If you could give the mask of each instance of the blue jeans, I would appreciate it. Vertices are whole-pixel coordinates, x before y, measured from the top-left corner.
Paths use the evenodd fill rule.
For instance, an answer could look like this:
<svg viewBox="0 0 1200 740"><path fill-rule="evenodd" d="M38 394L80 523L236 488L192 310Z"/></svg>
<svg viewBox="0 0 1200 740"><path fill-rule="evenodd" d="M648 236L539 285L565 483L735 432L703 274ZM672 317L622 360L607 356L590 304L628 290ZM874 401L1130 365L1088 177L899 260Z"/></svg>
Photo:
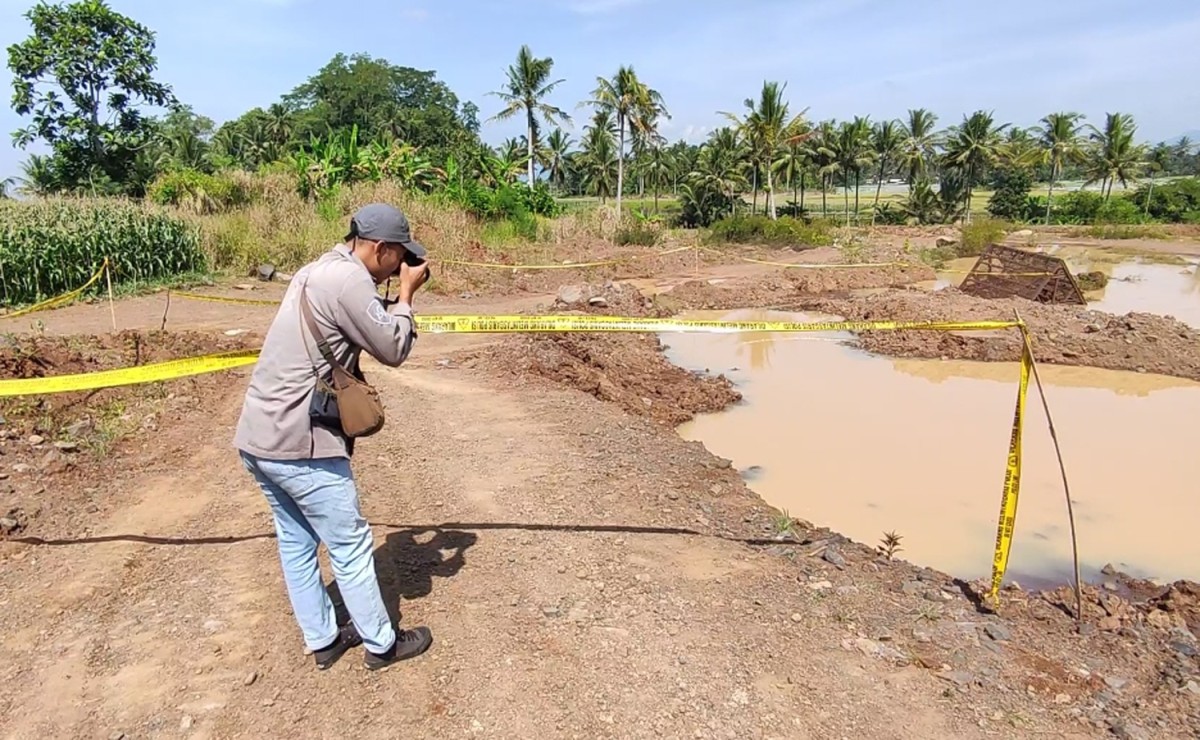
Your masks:
<svg viewBox="0 0 1200 740"><path fill-rule="evenodd" d="M284 578L295 615L308 648L314 651L329 646L338 635L334 606L322 581L317 556L319 543L326 543L333 573L347 609L366 649L379 654L388 651L397 637L383 600L374 567L372 533L368 523L362 516L349 460L342 458L295 460L266 460L241 451L242 462L257 481L272 509Z"/></svg>

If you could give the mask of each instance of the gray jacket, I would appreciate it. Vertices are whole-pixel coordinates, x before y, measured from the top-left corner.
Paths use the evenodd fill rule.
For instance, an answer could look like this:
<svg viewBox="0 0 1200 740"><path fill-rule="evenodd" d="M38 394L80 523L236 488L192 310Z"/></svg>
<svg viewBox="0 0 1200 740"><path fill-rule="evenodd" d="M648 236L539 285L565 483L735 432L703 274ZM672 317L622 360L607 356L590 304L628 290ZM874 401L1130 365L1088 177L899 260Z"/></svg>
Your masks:
<svg viewBox="0 0 1200 740"><path fill-rule="evenodd" d="M234 438L234 447L260 458L283 460L349 457L353 447L341 433L310 423L309 406L314 386L314 369L327 379L330 368L320 354L300 311L300 290L307 282L307 294L314 317L335 356L351 373L356 370L362 349L383 364L394 368L406 361L417 335L409 304L398 301L386 307L365 265L344 245L340 244L295 273L266 337L248 388Z"/></svg>

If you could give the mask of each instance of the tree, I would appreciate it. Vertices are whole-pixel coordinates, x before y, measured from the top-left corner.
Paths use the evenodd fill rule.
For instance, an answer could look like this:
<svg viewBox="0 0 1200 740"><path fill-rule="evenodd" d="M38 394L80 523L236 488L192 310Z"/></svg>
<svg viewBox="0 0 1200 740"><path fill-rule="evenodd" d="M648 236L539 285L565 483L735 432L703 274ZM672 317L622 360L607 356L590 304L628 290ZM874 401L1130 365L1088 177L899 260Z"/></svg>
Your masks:
<svg viewBox="0 0 1200 740"><path fill-rule="evenodd" d="M535 58L527 45L523 45L518 52L516 63L507 68L508 79L504 89L489 94L501 98L507 106L494 116L492 120L505 120L523 112L526 119L526 132L528 163L528 186L532 189L534 185L535 150L539 140L539 115L552 125L556 120L566 124L570 122L569 114L543 101L563 80L548 81L554 63L552 58Z"/></svg>
<svg viewBox="0 0 1200 740"><path fill-rule="evenodd" d="M763 163L766 176L767 206L770 219L777 219L773 187L772 167L775 157L784 145L800 139L805 110L789 119L789 105L782 97L787 84L764 81L757 104L752 98L744 101L748 112L744 120L740 120L730 113L723 114L744 130L747 139L753 142L752 162Z"/></svg>
<svg viewBox="0 0 1200 740"><path fill-rule="evenodd" d="M418 148L434 159L442 160L451 152L463 152L476 149L478 138L473 128L476 109L469 103L460 105L458 98L433 70L419 70L394 64L362 54L347 55L339 53L315 74L282 98L282 106L294 116L293 137L306 142L313 136L341 135L357 126L364 144L391 136ZM269 122L275 116L263 111L263 141L272 141Z"/></svg>
<svg viewBox="0 0 1200 740"><path fill-rule="evenodd" d="M571 137L563 132L561 128L556 128L548 135L546 146L540 151L539 158L544 169L548 174L550 184L560 190L564 188L570 168L569 156L572 143Z"/></svg>
<svg viewBox="0 0 1200 740"><path fill-rule="evenodd" d="M901 161L907 173L908 186L911 194L917 180L928 177L929 167L935 156L935 149L940 140L935 131L937 116L924 108L908 110L908 122L902 126L902 135L904 139L902 146Z"/></svg>
<svg viewBox="0 0 1200 740"><path fill-rule="evenodd" d="M1135 180L1143 163L1144 147L1134 143L1136 125L1131 114L1108 112L1103 130L1088 123L1092 145L1088 168L1089 176L1086 185L1100 181L1105 203L1109 199L1113 184L1119 180L1125 188L1131 180Z"/></svg>
<svg viewBox="0 0 1200 740"><path fill-rule="evenodd" d="M946 147L946 161L949 166L960 169L964 175L965 197L965 219L969 224L971 215L970 211L973 188L988 166L996 163L1005 150L1001 135L1010 124L996 124L992 113L980 110L964 117L962 124L952 128Z"/></svg>
<svg viewBox="0 0 1200 740"><path fill-rule="evenodd" d="M888 167L898 155L905 141L901 127L894 121L889 120L875 124L871 134L871 147L879 165L877 181L877 187L872 215L872 225L874 225L876 215L878 211L882 185Z"/></svg>
<svg viewBox="0 0 1200 740"><path fill-rule="evenodd" d="M618 223L622 217L621 205L624 183L625 142L627 129L633 136L633 131L646 130L657 115L667 115L661 95L641 82L632 67L622 65L611 79L599 77L590 102L596 109L607 111L615 117L617 136L617 175L616 194Z"/></svg>
<svg viewBox="0 0 1200 740"><path fill-rule="evenodd" d="M78 0L64 6L41 2L24 14L34 30L26 40L8 47L8 65L13 75L12 109L19 115L32 117L30 125L13 133L13 143L23 149L36 140L46 141L53 151L61 185L69 189L106 180L125 189L139 150L152 137L152 123L142 115L142 107L173 107L177 102L170 87L153 79L157 64L154 35L148 28L112 10L104 0Z"/></svg>
<svg viewBox="0 0 1200 740"><path fill-rule="evenodd" d="M1061 175L1064 165L1083 161L1083 152L1081 144L1082 114L1071 112L1059 112L1049 114L1041 120L1042 126L1040 139L1043 163L1050 166L1050 175L1045 218L1045 223L1050 225L1054 184Z"/></svg>

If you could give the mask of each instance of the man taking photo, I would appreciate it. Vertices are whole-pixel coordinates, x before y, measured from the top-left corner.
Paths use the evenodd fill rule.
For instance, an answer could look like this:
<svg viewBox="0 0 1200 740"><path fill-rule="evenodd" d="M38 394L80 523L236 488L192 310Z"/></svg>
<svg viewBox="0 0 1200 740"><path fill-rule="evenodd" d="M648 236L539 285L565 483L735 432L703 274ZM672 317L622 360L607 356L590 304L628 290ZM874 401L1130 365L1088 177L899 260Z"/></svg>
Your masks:
<svg viewBox="0 0 1200 740"><path fill-rule="evenodd" d="M375 572L372 532L361 513L350 461L355 440L328 413L333 362L361 381L358 358L363 349L385 366L397 367L407 359L416 337L412 311L413 296L428 278L425 247L413 240L407 217L393 206L378 203L365 206L352 217L346 240L296 272L267 334L247 391L234 439L243 463L262 489L272 511L285 583L297 622L319 669L331 667L348 649L363 643L365 668L375 670L424 653L433 641L428 627L401 630L391 623ZM325 542L335 578L352 622L339 629L333 604L323 584L317 559L318 545ZM392 277L399 277L398 299L388 303L378 295L377 286Z"/></svg>

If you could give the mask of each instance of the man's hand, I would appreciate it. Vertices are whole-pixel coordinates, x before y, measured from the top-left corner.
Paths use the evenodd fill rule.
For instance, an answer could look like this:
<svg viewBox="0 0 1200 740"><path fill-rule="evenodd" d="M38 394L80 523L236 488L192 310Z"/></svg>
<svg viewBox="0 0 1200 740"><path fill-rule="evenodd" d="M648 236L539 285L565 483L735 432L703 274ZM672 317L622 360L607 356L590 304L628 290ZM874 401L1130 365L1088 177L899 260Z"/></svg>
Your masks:
<svg viewBox="0 0 1200 740"><path fill-rule="evenodd" d="M399 278L398 300L410 304L416 291L425 284L429 276L427 262L415 267L405 263L401 263Z"/></svg>

